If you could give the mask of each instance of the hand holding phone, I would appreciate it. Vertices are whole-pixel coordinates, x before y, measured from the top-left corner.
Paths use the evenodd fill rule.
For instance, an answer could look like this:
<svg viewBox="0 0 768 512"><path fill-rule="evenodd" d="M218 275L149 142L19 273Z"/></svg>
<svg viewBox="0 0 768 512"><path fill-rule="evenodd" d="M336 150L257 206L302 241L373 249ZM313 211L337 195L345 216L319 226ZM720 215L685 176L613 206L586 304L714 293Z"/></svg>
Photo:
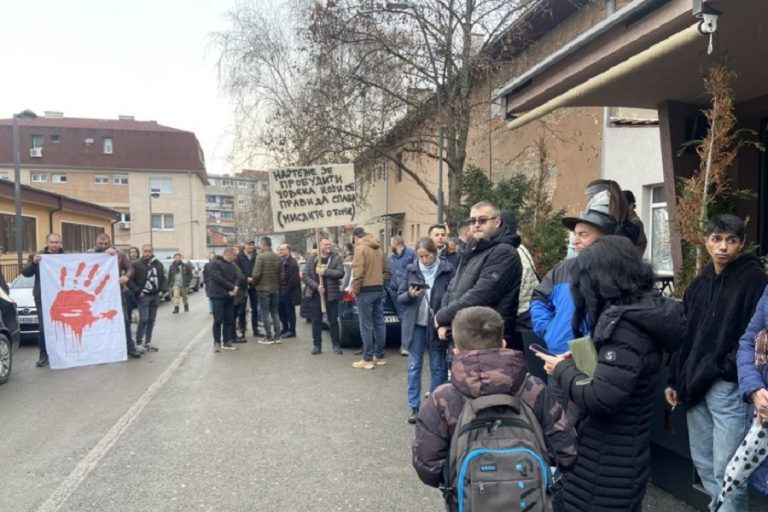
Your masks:
<svg viewBox="0 0 768 512"><path fill-rule="evenodd" d="M536 343L532 343L529 347L529 349L533 351L533 352L540 353L550 356L555 356L557 355L553 353L544 347Z"/></svg>

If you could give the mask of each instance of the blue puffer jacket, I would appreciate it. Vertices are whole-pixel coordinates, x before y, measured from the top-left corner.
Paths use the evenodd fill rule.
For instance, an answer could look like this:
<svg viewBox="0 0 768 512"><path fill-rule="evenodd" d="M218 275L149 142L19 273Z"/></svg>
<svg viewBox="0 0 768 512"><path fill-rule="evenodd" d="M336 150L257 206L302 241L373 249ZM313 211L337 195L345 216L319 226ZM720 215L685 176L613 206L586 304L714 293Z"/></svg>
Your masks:
<svg viewBox="0 0 768 512"><path fill-rule="evenodd" d="M392 293L396 293L399 289L401 280L402 280L408 266L416 261L416 255L414 250L408 247L404 247L403 251L398 255L391 251L388 258L391 274L388 286L388 288Z"/></svg>
<svg viewBox="0 0 768 512"><path fill-rule="evenodd" d="M761 329L768 329L768 287L766 287L745 332L740 338L736 361L737 365L739 386L740 393L745 401L749 401L749 397L753 392L762 388L768 388L768 364L758 368L755 364L755 336ZM768 495L768 458L752 474L749 481L762 493Z"/></svg>
<svg viewBox="0 0 768 512"><path fill-rule="evenodd" d="M409 297L408 292L409 283L424 283L425 279L416 262L407 267L402 279L397 298L398 302L404 309L401 324L402 345L407 351L415 329L419 308L426 295L422 293L416 297ZM430 291L430 305L433 312L439 309L444 295L453 274L453 269L450 263L444 259L439 259L439 264L433 285ZM429 315L427 327L427 348L431 350L442 349L448 349L448 342L437 338L432 315Z"/></svg>
<svg viewBox="0 0 768 512"><path fill-rule="evenodd" d="M570 292L569 277L577 258L570 258L557 263L544 277L541 282L533 291L530 304L530 312L533 328L537 335L544 340L548 349L558 354L568 351L567 342L575 338L572 328L572 319L575 309ZM581 332L587 332L586 322Z"/></svg>

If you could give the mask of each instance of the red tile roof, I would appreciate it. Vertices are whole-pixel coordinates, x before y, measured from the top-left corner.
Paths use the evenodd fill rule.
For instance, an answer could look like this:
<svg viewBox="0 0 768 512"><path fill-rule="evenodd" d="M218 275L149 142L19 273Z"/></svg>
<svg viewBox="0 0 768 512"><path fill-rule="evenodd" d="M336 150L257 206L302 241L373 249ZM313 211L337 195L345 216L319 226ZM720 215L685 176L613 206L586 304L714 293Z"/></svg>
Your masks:
<svg viewBox="0 0 768 512"><path fill-rule="evenodd" d="M84 119L80 118L19 118L21 164L28 167L127 170L195 171L204 182L206 175L203 151L194 133L160 125L152 121ZM13 166L12 139L12 119L0 119L0 166ZM42 158L29 157L33 135L44 135ZM111 136L113 144L113 154L104 154L102 150L102 139ZM59 135L59 142L54 144L51 140L51 135ZM93 139L89 144L86 139Z"/></svg>

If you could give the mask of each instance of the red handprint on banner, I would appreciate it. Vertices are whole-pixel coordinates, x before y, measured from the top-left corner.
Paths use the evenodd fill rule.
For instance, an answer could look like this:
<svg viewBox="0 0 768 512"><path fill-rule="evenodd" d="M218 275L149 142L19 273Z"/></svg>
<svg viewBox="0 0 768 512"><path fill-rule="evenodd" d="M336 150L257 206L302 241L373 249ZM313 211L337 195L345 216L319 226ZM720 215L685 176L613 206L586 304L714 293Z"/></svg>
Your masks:
<svg viewBox="0 0 768 512"><path fill-rule="evenodd" d="M65 289L68 272L66 267L62 266L59 273L59 281L61 286L50 308L50 321L62 324L71 330L77 340L81 341L84 329L101 319L112 319L117 313L117 309L110 309L96 315L92 312L91 306L96 298L103 290L110 278L109 274L105 275L92 292L87 291L100 267L98 263L92 265L87 274L83 275L86 263L80 261L71 280L70 288ZM81 286L79 281L84 278Z"/></svg>

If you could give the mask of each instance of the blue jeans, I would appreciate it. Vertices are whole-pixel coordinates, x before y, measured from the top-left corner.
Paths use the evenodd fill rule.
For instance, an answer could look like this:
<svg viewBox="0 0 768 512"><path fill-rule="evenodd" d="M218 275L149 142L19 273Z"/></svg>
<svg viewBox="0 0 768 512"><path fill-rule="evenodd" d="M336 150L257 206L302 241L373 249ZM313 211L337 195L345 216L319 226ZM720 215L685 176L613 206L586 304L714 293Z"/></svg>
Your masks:
<svg viewBox="0 0 768 512"><path fill-rule="evenodd" d="M687 418L691 456L704 488L711 498L710 505L711 510L721 490L725 467L742 441L752 419L751 405L743 402L739 393L738 384L717 379L713 384L705 396L700 402L688 409ZM744 512L749 510L748 490L746 484L736 489L721 508L719 512Z"/></svg>
<svg viewBox="0 0 768 512"><path fill-rule="evenodd" d="M151 344L152 338L152 334L156 318L160 297L156 294L154 295L143 295L136 298L139 315L139 321L136 333L136 344Z"/></svg>
<svg viewBox="0 0 768 512"><path fill-rule="evenodd" d="M278 311L278 292L257 291L259 308L261 315L261 319L264 326L266 338L270 339L279 337L281 328Z"/></svg>
<svg viewBox="0 0 768 512"><path fill-rule="evenodd" d="M423 357L426 347L426 326L416 325L409 346L408 353L407 394L409 408L418 408L420 404ZM448 380L446 349L428 350L430 375L430 392Z"/></svg>
<svg viewBox="0 0 768 512"><path fill-rule="evenodd" d="M386 327L385 328L383 309L384 296L382 291L362 291L356 295L355 299L358 311L359 324L363 347L363 359L370 362L374 356L380 357L384 357L385 353Z"/></svg>

